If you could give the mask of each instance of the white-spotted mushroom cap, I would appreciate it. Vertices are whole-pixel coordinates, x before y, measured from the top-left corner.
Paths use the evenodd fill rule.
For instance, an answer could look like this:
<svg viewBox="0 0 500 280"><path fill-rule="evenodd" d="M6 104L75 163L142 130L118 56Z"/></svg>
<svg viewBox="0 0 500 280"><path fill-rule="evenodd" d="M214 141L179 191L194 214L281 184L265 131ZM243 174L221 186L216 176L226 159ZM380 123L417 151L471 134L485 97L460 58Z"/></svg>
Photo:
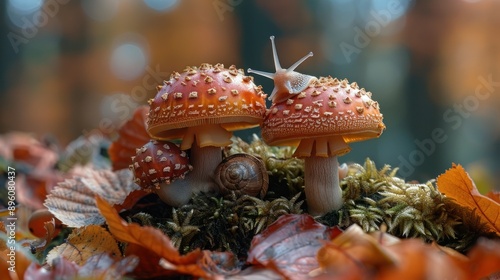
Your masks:
<svg viewBox="0 0 500 280"><path fill-rule="evenodd" d="M320 77L317 81L313 81L307 88L297 95L293 95L281 102L272 104L266 114L262 127L262 136L265 142L270 145L299 145L295 155L301 157L305 157L313 155L325 157L347 153L350 149L346 144L351 142L360 141L380 136L384 129L383 116L380 112L378 103L371 99L371 93L359 88L355 82L349 83L346 79L340 80L330 77Z"/></svg>
<svg viewBox="0 0 500 280"><path fill-rule="evenodd" d="M223 147L231 143L229 139L232 134L228 132L257 126L261 123L266 110L265 99L266 95L262 91L260 86L256 86L253 82L253 78L245 75L243 70L231 65L227 70L222 64L213 65L203 64L199 67L187 67L183 73L173 73L168 81L161 86L155 98L150 100L150 109L147 124L149 134L154 138L163 140L182 139L181 150L189 149L195 137L200 147L211 146Z"/></svg>
<svg viewBox="0 0 500 280"><path fill-rule="evenodd" d="M193 168L189 163L189 159L186 153L179 148L175 143L165 141L152 140L140 148L137 149L136 156L132 156L132 164L130 167L134 174L134 182L143 188L143 189L151 191L158 189L161 183L169 184L177 179L183 179L186 174Z"/></svg>

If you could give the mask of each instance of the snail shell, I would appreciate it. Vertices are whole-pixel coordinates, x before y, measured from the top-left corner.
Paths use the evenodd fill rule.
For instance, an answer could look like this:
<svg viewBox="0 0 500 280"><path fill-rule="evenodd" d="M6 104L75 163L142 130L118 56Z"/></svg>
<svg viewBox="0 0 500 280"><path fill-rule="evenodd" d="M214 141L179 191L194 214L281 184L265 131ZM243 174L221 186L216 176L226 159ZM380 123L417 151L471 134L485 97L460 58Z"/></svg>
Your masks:
<svg viewBox="0 0 500 280"><path fill-rule="evenodd" d="M215 180L219 188L219 192L224 195L229 194L234 191L236 195L241 195L245 194L258 197L263 198L267 192L269 180L268 174L263 162L256 157L248 154L234 154L224 159L217 167L215 171Z"/></svg>

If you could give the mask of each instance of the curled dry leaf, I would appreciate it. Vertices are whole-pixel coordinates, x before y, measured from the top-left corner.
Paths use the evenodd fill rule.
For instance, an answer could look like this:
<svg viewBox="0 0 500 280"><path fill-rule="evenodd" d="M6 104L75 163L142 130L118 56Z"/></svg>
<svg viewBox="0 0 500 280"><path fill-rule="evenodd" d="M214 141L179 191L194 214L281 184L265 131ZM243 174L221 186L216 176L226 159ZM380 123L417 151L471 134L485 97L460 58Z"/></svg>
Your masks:
<svg viewBox="0 0 500 280"><path fill-rule="evenodd" d="M261 233L253 238L247 261L252 264L259 265L275 270L289 279L303 279L307 278L309 273L319 267L316 257L317 251L322 247L324 242L341 233L338 228L330 228L317 222L309 215L303 214L299 215L295 214L288 214L282 216Z"/></svg>
<svg viewBox="0 0 500 280"><path fill-rule="evenodd" d="M39 252L43 251L52 240L60 231L60 227L58 229L55 218L50 218L50 220L43 220L39 222L44 224L41 225L37 224L33 225L33 220L34 219L30 218L29 225L31 233L35 233L32 229L36 226L37 230L35 232L37 234L41 234L41 232L45 232L43 236L38 235L34 235L40 238L30 243L31 252ZM44 229L42 230L39 229L40 225ZM40 211L44 211L48 212L47 210L41 209ZM39 214L41 212L35 212L35 214ZM58 225L60 226L60 221ZM43 217L46 218L48 217Z"/></svg>
<svg viewBox="0 0 500 280"><path fill-rule="evenodd" d="M49 241L61 231L62 225L60 221L51 213L46 209L40 209L33 212L30 216L28 222L28 226L30 233L39 238L50 239ZM49 224L46 223L49 222Z"/></svg>
<svg viewBox="0 0 500 280"><path fill-rule="evenodd" d="M479 193L474 183L462 166L454 164L451 169L448 170L437 178L437 185L439 190L447 196L453 198L460 205L472 210L476 210L476 214L480 217L481 221L487 225L490 229L500 235L500 203L497 202Z"/></svg>
<svg viewBox="0 0 500 280"><path fill-rule="evenodd" d="M131 157L136 155L136 149L141 147L149 141L151 137L149 135L146 130L146 124L147 114L149 111L149 106L143 105L136 109L131 119L124 123L120 128L118 132L119 136L110 146L108 151L112 164L112 169L114 170L127 169L132 162Z"/></svg>
<svg viewBox="0 0 500 280"><path fill-rule="evenodd" d="M215 278L217 275L205 271L198 263L204 256L201 250L195 250L185 255L181 255L173 245L170 239L158 229L148 226L141 226L134 223L128 224L119 216L116 210L112 207L103 199L97 196L96 199L97 205L102 214L105 218L110 231L116 239L136 246L136 252L142 248L143 253L148 254L150 259L155 259L159 258L161 266L166 270L165 276L173 273L180 274L184 274L211 279Z"/></svg>
<svg viewBox="0 0 500 280"><path fill-rule="evenodd" d="M47 255L46 260L47 264L52 264L53 260L58 257L61 256L82 266L90 257L104 253L108 254L114 257L121 255L117 243L110 233L100 226L94 225L90 225L81 228L75 229L73 231L66 240L66 242L52 249Z"/></svg>
<svg viewBox="0 0 500 280"><path fill-rule="evenodd" d="M122 204L131 192L140 188L133 182L133 175L130 170L120 170L116 172L109 170L96 170L88 167L86 174L78 176L72 179L68 179L58 184L47 197L44 204L51 213L63 223L71 227L79 227L94 224L104 224L104 218L100 213L95 202L94 196L99 195L109 203L113 205L118 204Z"/></svg>

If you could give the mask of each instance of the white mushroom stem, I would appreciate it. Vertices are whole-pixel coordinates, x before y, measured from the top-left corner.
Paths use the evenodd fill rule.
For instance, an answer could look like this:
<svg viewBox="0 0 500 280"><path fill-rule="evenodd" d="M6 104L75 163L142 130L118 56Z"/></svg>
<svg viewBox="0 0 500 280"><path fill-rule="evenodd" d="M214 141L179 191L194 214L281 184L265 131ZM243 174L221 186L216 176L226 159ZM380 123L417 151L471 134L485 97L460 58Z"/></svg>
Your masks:
<svg viewBox="0 0 500 280"><path fill-rule="evenodd" d="M158 196L166 203L172 206L178 207L188 203L193 193L202 192L208 192L216 190L216 186L213 178L215 170L218 165L222 160L222 153L220 147L209 146L201 148L196 143L192 145L190 158L193 169L191 172L186 175L184 179L178 179L168 184L162 183L159 190L157 192Z"/></svg>
<svg viewBox="0 0 500 280"><path fill-rule="evenodd" d="M342 192L339 183L338 163L337 156L325 157L312 156L305 158L305 193L308 205L308 210L311 215L321 215L334 210L338 210L343 205Z"/></svg>

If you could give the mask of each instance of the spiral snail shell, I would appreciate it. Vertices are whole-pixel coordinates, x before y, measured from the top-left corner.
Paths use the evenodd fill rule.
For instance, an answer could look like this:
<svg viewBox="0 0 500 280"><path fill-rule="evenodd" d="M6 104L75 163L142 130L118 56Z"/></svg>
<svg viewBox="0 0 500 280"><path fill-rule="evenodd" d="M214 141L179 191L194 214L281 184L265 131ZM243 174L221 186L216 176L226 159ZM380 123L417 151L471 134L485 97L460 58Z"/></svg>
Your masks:
<svg viewBox="0 0 500 280"><path fill-rule="evenodd" d="M245 194L258 197L263 198L267 192L269 180L268 174L263 162L256 157L248 154L234 154L224 159L217 167L215 171L215 181L219 188L219 192L224 195L233 192L237 195L241 195Z"/></svg>

